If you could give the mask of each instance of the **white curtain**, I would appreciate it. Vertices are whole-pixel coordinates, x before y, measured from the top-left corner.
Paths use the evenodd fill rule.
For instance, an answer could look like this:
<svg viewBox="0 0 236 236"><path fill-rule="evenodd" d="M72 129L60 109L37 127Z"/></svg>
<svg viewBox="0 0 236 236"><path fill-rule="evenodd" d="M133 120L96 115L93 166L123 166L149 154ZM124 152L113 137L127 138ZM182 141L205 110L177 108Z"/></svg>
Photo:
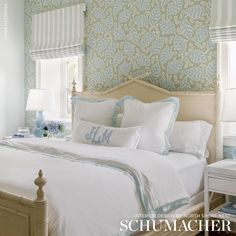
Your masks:
<svg viewBox="0 0 236 236"><path fill-rule="evenodd" d="M210 35L212 42L217 42L236 41L236 0L212 0L211 18L210 29Z"/></svg>
<svg viewBox="0 0 236 236"><path fill-rule="evenodd" d="M83 53L84 37L84 12L86 9L85 4L76 5L64 8L46 12L35 15L32 18L32 47L30 52L31 56L34 60L44 59L61 58L66 57L77 56Z"/></svg>

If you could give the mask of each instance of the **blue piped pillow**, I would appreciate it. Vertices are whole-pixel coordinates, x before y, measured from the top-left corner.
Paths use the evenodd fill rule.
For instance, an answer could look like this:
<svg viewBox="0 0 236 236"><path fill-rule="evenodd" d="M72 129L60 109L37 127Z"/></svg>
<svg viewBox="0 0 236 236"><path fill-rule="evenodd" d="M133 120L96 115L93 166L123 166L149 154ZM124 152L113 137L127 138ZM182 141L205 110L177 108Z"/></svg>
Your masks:
<svg viewBox="0 0 236 236"><path fill-rule="evenodd" d="M170 97L159 101L151 103L144 103L140 101L136 100L126 100L124 108L124 115L122 121L121 127L125 127L142 126L143 129L138 146L139 150L140 149L151 151L161 154L165 154L169 151L170 147L170 141L169 143L170 134L172 130L178 114L179 108L179 99L175 97Z"/></svg>
<svg viewBox="0 0 236 236"><path fill-rule="evenodd" d="M83 96L75 96L70 99L75 106L74 122L77 123L77 121L81 119L87 121L97 123L114 127L120 127L121 120L121 116L119 115L123 114L125 101L130 100L138 100L134 97L130 96L125 96L118 100L117 99L105 98L90 98ZM107 114L106 121L109 117L111 113L111 115L110 119L112 121L108 123L103 123L101 119L99 119L99 112L95 112L97 106L101 111L101 107L107 106L110 102L110 101L115 102L114 109L110 110L109 114ZM83 114L88 112L88 108L90 111L90 107L92 108L91 113L88 118L86 113L85 117ZM103 111L100 118L104 119L104 112ZM86 109L83 105L80 104L82 103L87 105ZM89 103L93 103L90 106ZM79 113L82 114L80 117ZM86 112L84 111L82 110L86 110ZM94 113L94 115L91 114Z"/></svg>
<svg viewBox="0 0 236 236"><path fill-rule="evenodd" d="M74 125L76 125L79 120L83 120L96 123L107 126L112 126L113 120L113 115L116 107L117 99L93 99L82 97L76 97L72 98L72 102L74 102L74 108L75 106L74 115Z"/></svg>
<svg viewBox="0 0 236 236"><path fill-rule="evenodd" d="M123 114L124 110L124 107L125 101L130 100L136 100L138 99L132 96L126 95L128 96L125 96L118 100L116 103L115 112L114 110L112 121L112 126L115 127L120 127L120 122L121 124L120 117L121 119L120 115Z"/></svg>

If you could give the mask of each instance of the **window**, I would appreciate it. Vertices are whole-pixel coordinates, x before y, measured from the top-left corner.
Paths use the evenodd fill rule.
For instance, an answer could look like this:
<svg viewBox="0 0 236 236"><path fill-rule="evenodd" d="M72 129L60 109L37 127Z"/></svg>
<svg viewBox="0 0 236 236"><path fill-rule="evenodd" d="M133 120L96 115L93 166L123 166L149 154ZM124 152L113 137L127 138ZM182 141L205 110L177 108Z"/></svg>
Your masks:
<svg viewBox="0 0 236 236"><path fill-rule="evenodd" d="M219 64L218 69L219 67L219 75L222 81L222 85L223 89L236 88L236 63L235 65L236 59L236 42L228 42L226 43L220 43L219 46L219 55L218 53ZM236 132L236 124L233 122L224 122L223 125L223 130L224 136L235 136ZM235 110L235 107L231 108Z"/></svg>
<svg viewBox="0 0 236 236"><path fill-rule="evenodd" d="M230 88L236 88L236 64L235 66L236 58L236 42L229 42L227 43L220 43L219 50L219 63L220 72L219 70L220 78L221 78L223 82L223 86L225 89Z"/></svg>
<svg viewBox="0 0 236 236"><path fill-rule="evenodd" d="M83 57L59 58L60 59L39 60L37 62L37 87L47 89L53 92L55 98L55 102L53 111L45 111L44 114L46 120L53 120L70 121L71 110L70 93L72 86L73 79L77 84L77 90L82 91L82 72Z"/></svg>
<svg viewBox="0 0 236 236"><path fill-rule="evenodd" d="M228 43L229 62L229 87L234 88L236 88L236 63L235 65L236 61L236 42L232 42Z"/></svg>

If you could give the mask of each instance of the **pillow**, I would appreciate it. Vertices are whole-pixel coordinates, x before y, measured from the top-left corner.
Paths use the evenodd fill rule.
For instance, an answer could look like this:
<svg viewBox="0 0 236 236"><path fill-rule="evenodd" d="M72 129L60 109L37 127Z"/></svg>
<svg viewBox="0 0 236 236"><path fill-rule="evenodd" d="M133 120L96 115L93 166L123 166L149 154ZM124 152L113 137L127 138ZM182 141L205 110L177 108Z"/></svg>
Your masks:
<svg viewBox="0 0 236 236"><path fill-rule="evenodd" d="M121 128L117 128L104 126L97 124L81 120L80 120L73 133L73 141L83 143L99 145L105 146L120 147L124 147L132 149L136 149L137 146L140 138L140 136L142 129L141 127Z"/></svg>
<svg viewBox="0 0 236 236"><path fill-rule="evenodd" d="M121 125L123 117L123 113L119 113L116 118L116 127L121 127Z"/></svg>
<svg viewBox="0 0 236 236"><path fill-rule="evenodd" d="M170 132L171 132L179 110L179 99L174 97L169 97L171 98L164 99L158 102L150 103L144 103L140 101L136 100L129 100L125 101L124 111L124 115L122 121L121 127L125 127L140 126L144 127L139 141L138 148L151 151L156 152L160 154L166 154L169 150L170 146L169 139Z"/></svg>
<svg viewBox="0 0 236 236"><path fill-rule="evenodd" d="M113 115L115 110L117 100L115 99L112 99L108 100L94 100L90 101L78 100L76 101L74 119L74 124L76 125L79 120L83 120L103 125L108 126L112 126L113 119Z"/></svg>
<svg viewBox="0 0 236 236"><path fill-rule="evenodd" d="M211 133L212 127L212 125L204 121L177 121L174 126L173 130L170 137L171 149L171 151L189 153L194 155L200 158L204 158L207 151L207 144Z"/></svg>
<svg viewBox="0 0 236 236"><path fill-rule="evenodd" d="M138 100L135 97L131 96L125 96L123 97L117 101L115 109L113 116L113 120L112 125L114 127L120 127L121 123L121 119L122 119L120 115L123 114L124 110L124 104L126 100Z"/></svg>

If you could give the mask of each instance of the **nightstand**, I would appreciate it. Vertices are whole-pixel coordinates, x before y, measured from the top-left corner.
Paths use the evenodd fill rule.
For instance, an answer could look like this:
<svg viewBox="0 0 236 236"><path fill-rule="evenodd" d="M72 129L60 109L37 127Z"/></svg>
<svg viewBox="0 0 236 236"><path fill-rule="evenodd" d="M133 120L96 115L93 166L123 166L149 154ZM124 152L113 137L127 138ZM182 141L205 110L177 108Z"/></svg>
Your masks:
<svg viewBox="0 0 236 236"><path fill-rule="evenodd" d="M30 139L46 139L50 140L63 141L69 141L73 138L72 137L68 135L68 136L63 137L65 138L59 138L53 137L49 138L45 137L46 138L41 138L35 137L32 135L33 136L22 138L15 138L12 136L4 136L3 135L2 140L15 140Z"/></svg>
<svg viewBox="0 0 236 236"><path fill-rule="evenodd" d="M206 220L210 218L210 217L227 220L231 221L236 223L236 216L235 216L228 214L219 213L218 210L228 203L229 199L228 195L231 195L236 196L236 161L232 160L224 160L213 163L207 166L205 172L205 183L204 200L205 218ZM209 204L213 193L218 193L227 195L226 196L226 203L210 211L209 210ZM211 196L209 200L209 192L211 192ZM208 232L205 232L205 236L208 236Z"/></svg>
<svg viewBox="0 0 236 236"><path fill-rule="evenodd" d="M4 136L3 135L2 140L11 140L12 138L12 136Z"/></svg>

